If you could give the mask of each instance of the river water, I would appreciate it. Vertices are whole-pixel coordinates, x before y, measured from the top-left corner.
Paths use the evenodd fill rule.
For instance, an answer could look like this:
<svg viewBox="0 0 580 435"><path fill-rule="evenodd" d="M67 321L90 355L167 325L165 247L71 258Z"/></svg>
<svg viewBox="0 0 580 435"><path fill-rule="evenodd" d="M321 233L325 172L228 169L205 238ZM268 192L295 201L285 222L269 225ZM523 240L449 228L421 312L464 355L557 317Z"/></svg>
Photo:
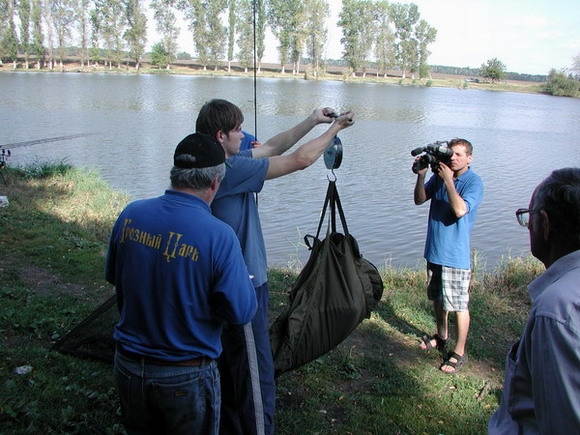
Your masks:
<svg viewBox="0 0 580 435"><path fill-rule="evenodd" d="M267 182L258 198L270 266L299 266L309 257L302 236L315 233L329 178L335 178L351 234L357 238L363 255L378 266L421 268L428 205L415 206L412 198L415 179L410 151L438 140L463 137L474 143L473 169L483 177L485 193L472 239L472 249L477 250L480 268L493 269L507 256L529 255L527 231L516 224L514 210L527 206L534 187L555 168L580 165L580 99L477 90L283 79L257 79L257 108L254 112L254 81L250 78L158 75L135 75L28 72L0 74L0 145L59 136L92 133L79 138L12 149L11 166L41 161L61 161L96 170L114 187L139 198L161 194L168 185L173 152L178 142L193 130L198 109L210 98L226 98L240 106L246 115L245 130L256 133L262 141L302 120L316 107L331 106L338 111L355 110L356 124L339 135L343 145L343 161L333 174L327 170L322 159L304 171ZM300 144L322 132L325 126L317 126ZM0 195L7 188L0 185Z"/></svg>

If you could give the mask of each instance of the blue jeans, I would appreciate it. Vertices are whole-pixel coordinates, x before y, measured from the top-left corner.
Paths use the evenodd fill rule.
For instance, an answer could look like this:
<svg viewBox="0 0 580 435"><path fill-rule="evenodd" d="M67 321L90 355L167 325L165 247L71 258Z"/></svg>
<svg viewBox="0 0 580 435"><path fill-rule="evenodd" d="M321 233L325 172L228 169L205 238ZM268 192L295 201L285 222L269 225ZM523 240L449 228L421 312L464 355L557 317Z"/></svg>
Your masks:
<svg viewBox="0 0 580 435"><path fill-rule="evenodd" d="M269 295L268 283L264 283L261 287L255 289L259 308L251 322L243 326L229 326L224 328L221 336L223 349L219 362L222 391L222 400L220 433L224 435L233 435L240 434L259 435L263 434L270 435L274 433L274 421L276 394L276 385L274 375L274 366L269 333L269 321L268 317Z"/></svg>
<svg viewBox="0 0 580 435"><path fill-rule="evenodd" d="M120 399L123 424L129 434L217 434L219 430L220 407L221 395L219 374L216 361L197 367L186 367L151 364L140 360L129 359L117 352L115 356L114 372Z"/></svg>

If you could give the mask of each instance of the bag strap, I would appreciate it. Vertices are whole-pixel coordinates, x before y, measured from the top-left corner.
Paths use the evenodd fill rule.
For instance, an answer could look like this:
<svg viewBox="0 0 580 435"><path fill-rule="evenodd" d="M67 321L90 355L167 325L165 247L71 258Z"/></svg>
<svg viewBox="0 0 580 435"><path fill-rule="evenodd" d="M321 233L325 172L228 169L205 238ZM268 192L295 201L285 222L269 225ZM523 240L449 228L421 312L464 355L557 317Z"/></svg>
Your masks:
<svg viewBox="0 0 580 435"><path fill-rule="evenodd" d="M329 221L327 229L327 235L332 232L336 232L336 218L337 210L341 223L342 227L346 235L348 235L348 229L344 213L336 187L336 182L329 179L329 183L325 200L321 214L316 236L318 239L325 219L327 207L330 211L329 216Z"/></svg>

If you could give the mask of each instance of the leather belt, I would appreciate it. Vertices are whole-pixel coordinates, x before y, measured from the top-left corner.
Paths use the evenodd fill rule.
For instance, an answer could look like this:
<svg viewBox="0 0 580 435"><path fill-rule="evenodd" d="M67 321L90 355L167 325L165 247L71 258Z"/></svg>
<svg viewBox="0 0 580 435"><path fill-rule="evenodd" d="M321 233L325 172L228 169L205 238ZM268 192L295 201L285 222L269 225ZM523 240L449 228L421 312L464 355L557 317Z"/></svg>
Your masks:
<svg viewBox="0 0 580 435"><path fill-rule="evenodd" d="M213 359L206 357L200 357L192 359L180 361L172 361L162 360L146 357L123 349L119 346L115 347L119 353L125 357L132 360L137 361L142 361L149 364L168 366L195 367L199 367L210 363Z"/></svg>

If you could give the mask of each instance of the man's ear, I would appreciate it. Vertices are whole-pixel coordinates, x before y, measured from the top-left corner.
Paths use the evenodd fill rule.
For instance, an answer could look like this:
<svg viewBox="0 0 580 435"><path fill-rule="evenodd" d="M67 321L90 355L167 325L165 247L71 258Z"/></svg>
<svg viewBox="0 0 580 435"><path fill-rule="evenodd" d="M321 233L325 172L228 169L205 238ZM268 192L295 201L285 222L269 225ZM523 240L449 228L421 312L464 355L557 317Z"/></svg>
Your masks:
<svg viewBox="0 0 580 435"><path fill-rule="evenodd" d="M544 240L549 240L550 228L550 222L549 217L545 210L540 210L540 215L542 219L542 232Z"/></svg>
<svg viewBox="0 0 580 435"><path fill-rule="evenodd" d="M220 185L220 181L219 176L216 175L213 180L210 187L212 191L213 190L217 192L217 189L218 191Z"/></svg>
<svg viewBox="0 0 580 435"><path fill-rule="evenodd" d="M219 176L216 176L212 181L209 188L205 192L205 199L208 204L211 204L216 195L219 188L220 184Z"/></svg>
<svg viewBox="0 0 580 435"><path fill-rule="evenodd" d="M227 136L222 130L218 130L215 135L216 140L221 144L223 144L225 141Z"/></svg>

